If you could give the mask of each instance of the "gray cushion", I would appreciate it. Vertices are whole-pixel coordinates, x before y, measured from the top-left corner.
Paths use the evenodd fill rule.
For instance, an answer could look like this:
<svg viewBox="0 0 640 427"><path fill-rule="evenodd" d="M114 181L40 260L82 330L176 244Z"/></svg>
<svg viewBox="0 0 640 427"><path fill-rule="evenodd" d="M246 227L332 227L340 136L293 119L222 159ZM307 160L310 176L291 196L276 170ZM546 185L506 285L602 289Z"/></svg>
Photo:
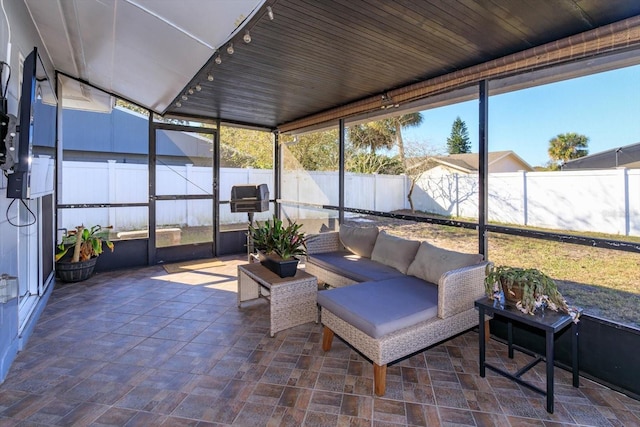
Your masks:
<svg viewBox="0 0 640 427"><path fill-rule="evenodd" d="M370 259L395 268L402 273L406 274L408 268L414 259L418 249L420 242L411 240L404 239L399 237L390 235L383 231L378 234L378 236Z"/></svg>
<svg viewBox="0 0 640 427"><path fill-rule="evenodd" d="M343 246L355 254L363 257L370 258L379 232L378 227L359 227L346 224L341 224L339 232L339 237Z"/></svg>
<svg viewBox="0 0 640 427"><path fill-rule="evenodd" d="M376 280L384 280L396 277L403 277L403 274L394 268L351 253L347 251L332 252L313 254L308 256L308 263L312 263L324 269L357 282L364 282Z"/></svg>
<svg viewBox="0 0 640 427"><path fill-rule="evenodd" d="M434 246L426 242L422 242L413 261L407 270L407 274L420 278L431 283L438 284L441 276L446 272L460 268L481 263L484 257L480 254L472 254L464 253L448 250Z"/></svg>
<svg viewBox="0 0 640 427"><path fill-rule="evenodd" d="M438 291L436 286L411 276L405 276L401 278L372 282L367 282L320 292L317 297L318 304L335 315L373 338L379 338L392 332L408 327L437 316L437 309Z"/></svg>

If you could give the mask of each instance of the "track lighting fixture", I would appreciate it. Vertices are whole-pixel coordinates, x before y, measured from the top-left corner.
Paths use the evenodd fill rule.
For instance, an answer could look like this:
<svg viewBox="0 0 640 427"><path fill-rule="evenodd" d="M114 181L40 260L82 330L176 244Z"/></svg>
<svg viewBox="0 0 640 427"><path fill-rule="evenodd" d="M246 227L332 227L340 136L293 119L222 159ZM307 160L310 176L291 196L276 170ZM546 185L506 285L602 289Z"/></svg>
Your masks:
<svg viewBox="0 0 640 427"><path fill-rule="evenodd" d="M195 87L196 91L200 92L202 89L201 85L199 84L198 83Z"/></svg>
<svg viewBox="0 0 640 427"><path fill-rule="evenodd" d="M235 50L234 49L233 43L229 43L226 50L229 55L230 55L234 54Z"/></svg>
<svg viewBox="0 0 640 427"><path fill-rule="evenodd" d="M381 97L381 109L395 108L399 107L399 104L394 102L392 98L388 93L384 93Z"/></svg>
<svg viewBox="0 0 640 427"><path fill-rule="evenodd" d="M274 20L274 14L272 9L271 6L267 6L266 11L267 9L267 14L270 20Z"/></svg>
<svg viewBox="0 0 640 427"><path fill-rule="evenodd" d="M187 101L188 100L188 96L185 94L183 94L181 98L183 101Z"/></svg>
<svg viewBox="0 0 640 427"><path fill-rule="evenodd" d="M221 56L219 54L215 57L214 62L219 65L223 62L222 61Z"/></svg>
<svg viewBox="0 0 640 427"><path fill-rule="evenodd" d="M179 101L177 101L175 105L176 105L176 107L180 108L182 105L183 104Z"/></svg>
<svg viewBox="0 0 640 427"><path fill-rule="evenodd" d="M189 96L190 95L193 95L194 91L194 89L190 88L188 91Z"/></svg>
<svg viewBox="0 0 640 427"><path fill-rule="evenodd" d="M213 74L209 73L208 72L207 79L209 81L213 81L214 79L214 78Z"/></svg>
<svg viewBox="0 0 640 427"><path fill-rule="evenodd" d="M249 30L246 30L244 35L243 37L243 41L248 44L249 43L252 41L251 34L250 36Z"/></svg>

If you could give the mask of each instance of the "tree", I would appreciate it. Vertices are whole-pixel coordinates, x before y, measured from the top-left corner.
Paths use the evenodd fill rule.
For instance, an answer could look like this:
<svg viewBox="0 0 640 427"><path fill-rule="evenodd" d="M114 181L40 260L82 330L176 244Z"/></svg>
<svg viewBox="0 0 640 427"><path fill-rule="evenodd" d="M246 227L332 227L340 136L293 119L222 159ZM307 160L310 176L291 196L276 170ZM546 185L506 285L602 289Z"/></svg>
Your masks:
<svg viewBox="0 0 640 427"><path fill-rule="evenodd" d="M221 158L220 162L222 167L230 167L243 168L250 167L258 169L272 169L274 152L273 143L274 138L272 133L264 131L251 130L227 126L221 126L220 134Z"/></svg>
<svg viewBox="0 0 640 427"><path fill-rule="evenodd" d="M556 170L560 168L560 166L569 160L575 159L586 156L588 153L588 145L589 139L587 136L571 132L569 133L559 134L550 140L549 143L548 154L551 160L548 165L552 168Z"/></svg>
<svg viewBox="0 0 640 427"><path fill-rule="evenodd" d="M402 128L418 126L424 121L421 113L416 112L358 125L352 126L348 129L348 137L355 148L368 149L371 154L381 148L390 149L397 144L399 160L405 168L406 167L404 142L402 135Z"/></svg>
<svg viewBox="0 0 640 427"><path fill-rule="evenodd" d="M411 212L415 214L415 209L413 197L416 184L421 178L424 173L433 167L433 162L429 159L434 156L441 155L438 151L429 146L428 142L414 142L407 143L407 159L404 173L409 177L411 181L409 191L407 196L410 206Z"/></svg>
<svg viewBox="0 0 640 427"><path fill-rule="evenodd" d="M360 153L353 155L347 157L345 169L349 172L368 174L375 174L398 175L402 174L404 170L403 166L397 157L391 157L373 153Z"/></svg>
<svg viewBox="0 0 640 427"><path fill-rule="evenodd" d="M471 145L466 124L459 116L453 122L450 136L447 139L447 148L449 154L456 154L469 153L471 149Z"/></svg>
<svg viewBox="0 0 640 427"><path fill-rule="evenodd" d="M371 154L374 154L376 150L383 148L388 149L392 148L395 143L395 126L387 120L383 120L350 126L347 131L347 136L349 140L356 149L368 149Z"/></svg>
<svg viewBox="0 0 640 427"><path fill-rule="evenodd" d="M290 135L281 135L280 140L281 146L285 153L283 161L283 169L288 170L329 171L338 171L339 163L338 129L334 128L326 131L315 132L294 137Z"/></svg>
<svg viewBox="0 0 640 427"><path fill-rule="evenodd" d="M409 127L416 127L423 123L423 116L418 112L412 113L406 114L388 119L392 122L395 127L395 131L396 143L398 147L398 153L399 159L405 169L407 167L406 160L404 142L402 135L402 129Z"/></svg>

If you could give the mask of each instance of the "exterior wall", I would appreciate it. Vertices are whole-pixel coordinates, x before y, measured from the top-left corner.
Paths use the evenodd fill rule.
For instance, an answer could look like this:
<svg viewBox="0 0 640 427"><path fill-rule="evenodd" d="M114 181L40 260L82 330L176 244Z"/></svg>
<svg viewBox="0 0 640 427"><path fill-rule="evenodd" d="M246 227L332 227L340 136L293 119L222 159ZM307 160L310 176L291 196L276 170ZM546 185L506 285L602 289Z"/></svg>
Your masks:
<svg viewBox="0 0 640 427"><path fill-rule="evenodd" d="M62 129L64 137L64 149L83 153L90 152L97 158L102 158L106 156L121 162L146 163L148 155L148 123L147 118L140 114L115 106L110 113L84 111L65 108L62 114ZM201 157L206 159L211 157L210 149L211 145L209 140L191 133L161 131L156 134L157 153L164 156L191 157Z"/></svg>
<svg viewBox="0 0 640 427"><path fill-rule="evenodd" d="M525 166L519 161L510 156L506 156L508 157L503 158L496 162L489 165L489 169L490 173L516 172L517 171L524 170Z"/></svg>
<svg viewBox="0 0 640 427"><path fill-rule="evenodd" d="M430 176L439 176L443 175L456 173L460 173L459 170L456 170L443 165L438 165L421 174L421 177Z"/></svg>
<svg viewBox="0 0 640 427"><path fill-rule="evenodd" d="M529 170L531 168L512 156L507 156L497 161L489 164L489 173L497 173L516 172L524 170ZM423 173L423 176L437 176L452 173L465 173L458 169L448 167L444 165L438 165Z"/></svg>
<svg viewBox="0 0 640 427"><path fill-rule="evenodd" d="M34 221L24 207L20 207L21 202L6 198L7 179L0 173L0 213L0 237L0 274L5 273L18 278L21 289L38 289L39 258L37 254L37 231L41 224L42 218L39 214L37 200L25 201L31 210L36 214L35 223L27 227L15 227L9 222L24 224ZM0 58L9 63L13 71L7 88L8 113L18 116L19 82L19 57L25 58L36 45L42 53L43 47L23 1L4 1L4 8L9 25L6 25L5 16L0 17ZM5 304L0 304L0 383L4 380L11 364L20 348L24 346L32 328L39 316L39 308L46 300L47 295L32 298L34 309L28 319L18 319L18 300L14 299ZM41 55L50 75L54 75L46 55Z"/></svg>

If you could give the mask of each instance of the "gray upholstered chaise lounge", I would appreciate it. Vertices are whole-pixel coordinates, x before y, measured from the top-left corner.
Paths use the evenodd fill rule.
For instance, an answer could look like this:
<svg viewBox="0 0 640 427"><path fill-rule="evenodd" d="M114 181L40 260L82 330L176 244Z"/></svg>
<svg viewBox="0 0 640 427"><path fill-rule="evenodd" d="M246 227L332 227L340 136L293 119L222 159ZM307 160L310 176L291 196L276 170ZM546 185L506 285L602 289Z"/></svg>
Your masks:
<svg viewBox="0 0 640 427"><path fill-rule="evenodd" d="M387 364L453 336L478 324L478 315L474 308L474 301L484 295L484 279L487 264L479 254L467 254L441 249L427 243L398 238L372 228L364 229L342 226L340 232L323 233L310 240L306 270L332 288L318 293L318 303L321 307L321 318L324 325L323 350L330 351L334 332L374 363L374 393L380 396L385 394Z"/></svg>

